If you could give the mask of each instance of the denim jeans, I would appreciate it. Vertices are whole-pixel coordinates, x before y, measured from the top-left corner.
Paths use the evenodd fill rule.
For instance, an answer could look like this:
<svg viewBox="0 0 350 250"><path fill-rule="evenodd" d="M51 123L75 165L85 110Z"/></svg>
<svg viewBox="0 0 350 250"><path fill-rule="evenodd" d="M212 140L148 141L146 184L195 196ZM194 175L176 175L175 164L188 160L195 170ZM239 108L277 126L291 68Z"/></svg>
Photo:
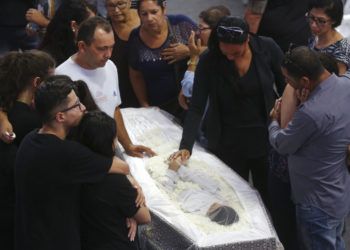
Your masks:
<svg viewBox="0 0 350 250"><path fill-rule="evenodd" d="M345 250L345 245L344 241L342 237L342 233L344 225L345 218L341 219L337 219L327 214L320 209L316 207L308 205L298 204L296 206L296 211L297 227L299 235L299 239L300 249L315 250Z"/></svg>

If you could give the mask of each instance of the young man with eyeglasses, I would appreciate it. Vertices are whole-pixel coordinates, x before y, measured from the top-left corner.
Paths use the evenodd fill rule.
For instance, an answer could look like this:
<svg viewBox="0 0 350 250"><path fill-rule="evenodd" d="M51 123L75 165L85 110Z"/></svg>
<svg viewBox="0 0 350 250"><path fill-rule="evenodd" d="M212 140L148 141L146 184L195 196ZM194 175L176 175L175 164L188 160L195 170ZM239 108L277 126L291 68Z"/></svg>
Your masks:
<svg viewBox="0 0 350 250"><path fill-rule="evenodd" d="M37 90L35 94L35 103L36 109L43 121L42 127L38 130L34 130L25 137L17 153L15 168L16 205L15 212L15 248L29 250L51 249L63 250L73 250L80 249L79 210L79 194L81 183L94 183L102 180L107 173L118 173L129 174L129 169L126 163L115 157L107 157L94 153L79 143L65 139L71 128L78 125L85 111L85 107L79 100L75 93L72 80L66 76L54 76L47 79Z"/></svg>
<svg viewBox="0 0 350 250"><path fill-rule="evenodd" d="M70 57L63 63L56 68L56 74L62 74L70 76L74 80L84 80L88 86L94 100L100 109L116 120L118 128L118 139L124 148L127 154L138 157L143 157L144 154L151 155L155 154L150 148L140 145L134 145L131 141L127 132L120 109L121 100L120 96L118 78L118 72L116 67L110 59L115 41L112 28L108 21L100 17L94 17L86 20L80 25L77 38L78 52Z"/></svg>
<svg viewBox="0 0 350 250"><path fill-rule="evenodd" d="M288 155L288 164L293 200L296 206L296 217L301 249L345 249L342 233L345 219L350 210L350 176L347 169L346 162L347 148L350 142L350 117L348 111L348 104L350 100L350 82L348 78L334 75L325 70L315 52L306 47L298 47L286 55L282 63L282 71L287 81L295 90L308 95L303 97L304 102L299 105L291 120L285 128L281 128L280 115L281 101L277 101L270 115L272 119L269 129L269 137L271 145L281 154Z"/></svg>

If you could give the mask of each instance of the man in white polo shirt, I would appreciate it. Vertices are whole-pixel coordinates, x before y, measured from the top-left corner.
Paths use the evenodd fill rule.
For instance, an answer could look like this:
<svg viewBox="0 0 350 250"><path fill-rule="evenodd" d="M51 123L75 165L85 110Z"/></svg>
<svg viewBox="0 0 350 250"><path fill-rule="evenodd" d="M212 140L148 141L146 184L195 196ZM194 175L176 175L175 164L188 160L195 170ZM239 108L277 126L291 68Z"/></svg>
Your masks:
<svg viewBox="0 0 350 250"><path fill-rule="evenodd" d="M118 127L118 139L124 148L127 154L133 156L142 157L144 153L151 155L155 154L150 148L140 145L134 145L131 141L125 128L121 112L119 107L121 101L118 83L118 74L117 69L113 62L109 60L115 43L113 31L111 25L104 19L100 17L93 17L83 22L80 27L78 32L77 39L78 52L69 58L56 68L56 74L68 75L74 80L82 80L86 82L94 100L100 109L115 119Z"/></svg>

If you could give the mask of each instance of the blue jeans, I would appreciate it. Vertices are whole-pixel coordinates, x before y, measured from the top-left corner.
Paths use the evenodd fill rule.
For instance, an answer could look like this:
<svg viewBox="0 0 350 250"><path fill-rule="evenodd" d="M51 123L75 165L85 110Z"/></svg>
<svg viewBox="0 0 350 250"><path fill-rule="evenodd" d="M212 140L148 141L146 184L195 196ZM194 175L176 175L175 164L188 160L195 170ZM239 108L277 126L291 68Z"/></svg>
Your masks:
<svg viewBox="0 0 350 250"><path fill-rule="evenodd" d="M296 207L297 230L299 234L299 239L300 249L315 250L345 250L345 245L344 241L342 237L342 233L345 219L337 219L327 214L318 208L308 205L297 204Z"/></svg>

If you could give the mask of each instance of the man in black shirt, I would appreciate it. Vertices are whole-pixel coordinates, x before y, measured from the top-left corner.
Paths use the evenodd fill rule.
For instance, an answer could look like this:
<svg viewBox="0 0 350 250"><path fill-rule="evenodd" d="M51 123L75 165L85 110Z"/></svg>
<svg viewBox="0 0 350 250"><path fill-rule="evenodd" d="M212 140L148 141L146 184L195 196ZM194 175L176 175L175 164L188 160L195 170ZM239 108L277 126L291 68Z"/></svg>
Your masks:
<svg viewBox="0 0 350 250"><path fill-rule="evenodd" d="M79 191L82 183L94 183L102 179L108 172L129 174L129 169L126 163L115 157L104 157L94 153L85 147L73 141L64 140L70 129L78 124L85 111L85 107L79 100L74 91L71 79L65 76L54 76L46 80L37 90L35 96L35 102L36 108L43 121L42 129L35 130L26 136L22 142L17 154L15 166L16 207L15 216L15 249L38 250L42 249L73 250L80 249L79 208Z"/></svg>

